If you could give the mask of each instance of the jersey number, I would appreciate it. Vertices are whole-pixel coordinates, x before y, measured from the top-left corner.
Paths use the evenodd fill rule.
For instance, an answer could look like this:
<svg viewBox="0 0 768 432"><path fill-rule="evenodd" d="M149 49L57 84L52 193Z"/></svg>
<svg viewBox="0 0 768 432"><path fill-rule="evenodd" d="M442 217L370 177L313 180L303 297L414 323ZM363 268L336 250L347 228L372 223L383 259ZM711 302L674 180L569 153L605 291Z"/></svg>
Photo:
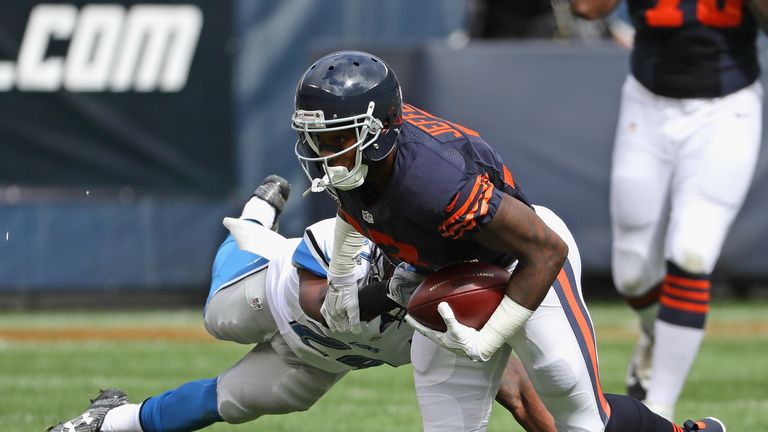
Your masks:
<svg viewBox="0 0 768 432"><path fill-rule="evenodd" d="M369 229L368 231L371 241L383 249L388 256L394 256L410 264L417 266L426 266L426 263L419 261L419 256L418 251L415 246L405 243L395 241L393 237L377 230Z"/></svg>
<svg viewBox="0 0 768 432"><path fill-rule="evenodd" d="M329 356L317 347L310 343L312 341L329 348L336 350L347 350L351 349L348 345L341 341L326 336L316 332L307 326L293 320L290 324L295 333L299 336L304 344L325 357ZM356 369L361 369L378 366L384 364L384 361L370 358L358 355L343 355L335 360Z"/></svg>
<svg viewBox="0 0 768 432"><path fill-rule="evenodd" d="M696 17L698 21L707 26L718 28L731 28L738 27L742 21L742 13L743 0L696 0ZM652 27L679 27L683 25L684 21L683 12L679 6L682 0L658 0L656 6L646 11L645 15L647 24ZM718 3L722 3L722 7L719 7Z"/></svg>

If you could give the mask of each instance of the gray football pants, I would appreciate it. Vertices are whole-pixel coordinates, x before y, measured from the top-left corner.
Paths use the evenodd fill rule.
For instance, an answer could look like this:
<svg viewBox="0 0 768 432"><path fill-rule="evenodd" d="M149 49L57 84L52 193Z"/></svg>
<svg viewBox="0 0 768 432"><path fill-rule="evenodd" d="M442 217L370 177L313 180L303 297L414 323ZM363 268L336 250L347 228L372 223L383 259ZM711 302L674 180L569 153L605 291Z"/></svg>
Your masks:
<svg viewBox="0 0 768 432"><path fill-rule="evenodd" d="M307 410L346 373L334 374L314 367L296 357L279 333L265 296L266 269L219 291L213 295L207 306L204 319L206 328L210 334L219 339L245 344L257 344L240 361L219 375L217 382L217 403L219 413L227 423L245 423L266 414L283 414Z"/></svg>

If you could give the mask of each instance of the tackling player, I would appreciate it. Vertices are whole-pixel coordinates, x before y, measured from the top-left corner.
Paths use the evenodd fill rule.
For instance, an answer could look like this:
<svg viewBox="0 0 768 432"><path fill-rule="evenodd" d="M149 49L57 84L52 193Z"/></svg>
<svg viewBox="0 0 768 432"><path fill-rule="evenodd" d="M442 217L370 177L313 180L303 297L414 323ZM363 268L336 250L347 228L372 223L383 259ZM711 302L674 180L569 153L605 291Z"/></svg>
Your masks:
<svg viewBox="0 0 768 432"><path fill-rule="evenodd" d="M624 84L613 153L610 201L613 239L612 270L615 286L639 316L642 332L626 374L627 393L645 401L651 409L669 419L674 418L674 408L701 343L710 301L710 277L726 235L744 200L756 166L761 137L763 91L756 49L757 25L748 5L768 7L768 2L745 0L684 0L672 1L632 0L628 4L636 31L630 73ZM576 11L592 19L609 13L619 0L572 0Z"/></svg>
<svg viewBox="0 0 768 432"><path fill-rule="evenodd" d="M277 176L268 176L245 207L240 219L224 221L232 233L219 248L213 267L213 279L204 315L206 329L218 339L256 346L237 363L214 378L185 383L177 388L149 398L140 404L129 403L124 392L116 389L104 390L80 416L49 428L54 432L118 432L193 431L221 421L234 424L248 422L267 414L282 414L307 410L349 371L386 364L397 366L409 363L409 351L413 329L402 320L403 308L385 296L387 282L384 277L392 267L375 246L367 242L356 256L355 282L360 289L361 334L333 333L325 325L320 310L327 287L326 276L333 246L334 219L328 219L314 224L305 230L304 239L286 239L267 229L274 226L289 192L287 181ZM524 371L510 369L497 399L512 411L529 432L554 432L554 423L527 380Z"/></svg>
<svg viewBox="0 0 768 432"><path fill-rule="evenodd" d="M295 151L311 182L311 191L328 191L339 203L329 290L322 307L323 316L334 331L360 332L358 297L352 274L353 257L368 237L395 262L407 262L421 275L457 261L479 260L505 266L512 272L506 296L480 332L458 323L446 302L438 307L449 331L438 333L409 320L420 332L414 334L411 353L416 389L425 431L486 430L492 399L512 347L520 358L538 394L554 417L557 430L610 431L683 431L629 396L603 394L599 381L595 335L580 289L580 257L575 243L565 224L549 209L531 205L498 154L474 131L402 102L400 86L393 71L380 59L365 52L343 51L327 55L313 63L298 82L292 123L299 136ZM697 422L687 421L683 430L723 431L720 421L709 418Z"/></svg>

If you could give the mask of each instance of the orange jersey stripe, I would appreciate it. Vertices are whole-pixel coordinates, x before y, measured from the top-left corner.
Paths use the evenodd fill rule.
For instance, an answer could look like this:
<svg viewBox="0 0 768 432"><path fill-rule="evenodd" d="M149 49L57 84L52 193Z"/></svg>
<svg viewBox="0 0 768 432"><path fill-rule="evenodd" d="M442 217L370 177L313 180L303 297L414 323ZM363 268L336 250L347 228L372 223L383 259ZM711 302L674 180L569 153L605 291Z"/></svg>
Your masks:
<svg viewBox="0 0 768 432"><path fill-rule="evenodd" d="M661 296L660 303L663 305L671 308L694 313L707 313L709 309L709 305L707 304L692 303L680 300L673 299L665 296Z"/></svg>
<svg viewBox="0 0 768 432"><path fill-rule="evenodd" d="M469 197L456 212L443 222L440 226L440 231L447 231L448 226L460 218L474 202L474 200L481 186L482 182L482 176L477 176L475 183Z"/></svg>
<svg viewBox="0 0 768 432"><path fill-rule="evenodd" d="M442 233L444 237L454 238L455 239L460 237L466 230L474 228L476 224L474 217L474 213L470 213L464 220L452 226L449 230ZM474 208L478 207L477 206L477 202Z"/></svg>
<svg viewBox="0 0 768 432"><path fill-rule="evenodd" d="M709 291L698 292L694 292L681 289L673 288L667 285L665 285L663 289L664 295L669 294L674 296L683 298L687 300L704 301L710 301L710 295Z"/></svg>
<svg viewBox="0 0 768 432"><path fill-rule="evenodd" d="M710 280L703 280L693 279L670 275L667 275L665 279L666 282L681 286L686 288L705 289L709 289L711 285Z"/></svg>
<svg viewBox="0 0 768 432"><path fill-rule="evenodd" d="M511 171L505 166L507 165L503 165L503 168L504 182L510 186L514 188L515 187L515 183L512 176Z"/></svg>
<svg viewBox="0 0 768 432"><path fill-rule="evenodd" d="M458 239L466 232L472 229L476 226L476 221L472 220L469 220L468 223L459 226L462 227L460 231L454 234L452 233L447 233L443 236L445 237L449 237L454 239Z"/></svg>
<svg viewBox="0 0 768 432"><path fill-rule="evenodd" d="M470 211L466 213L464 220L457 223L447 232L442 235L453 238L459 238L467 231L473 229L476 225L476 218L487 214L489 206L488 207L488 202L492 196L495 188L493 184L489 182L485 182L483 185L483 190L480 197Z"/></svg>
<svg viewBox="0 0 768 432"><path fill-rule="evenodd" d="M489 180L487 174L477 175L476 187L479 183L480 190L476 195L474 187L471 197L466 201L464 206L454 213L454 215L458 220L462 217L467 216L471 213L476 213L478 209L482 210L484 208L487 212L487 206L478 208L478 203L486 203L491 198L494 185ZM469 205L474 203L471 208Z"/></svg>
<svg viewBox="0 0 768 432"><path fill-rule="evenodd" d="M456 204L460 195L461 194L457 192L450 204L444 209L444 211L450 213Z"/></svg>
<svg viewBox="0 0 768 432"><path fill-rule="evenodd" d="M579 327L585 339L585 341L593 367L593 371L596 382L595 384L598 391L600 404L608 417L610 417L611 410L609 405L603 394L599 377L597 355L595 342L586 318L582 313L578 300L574 296L574 287L572 287L565 271L562 269L556 278L563 288L566 298L577 321Z"/></svg>
<svg viewBox="0 0 768 432"><path fill-rule="evenodd" d="M469 212L462 222L458 223L451 231L456 233L456 228L462 228L457 234L450 233L455 238L460 238L466 232L474 228L477 224L477 218L488 214L488 201L490 201L495 188L492 183L485 183L483 186L484 189L480 198L473 207L471 212Z"/></svg>

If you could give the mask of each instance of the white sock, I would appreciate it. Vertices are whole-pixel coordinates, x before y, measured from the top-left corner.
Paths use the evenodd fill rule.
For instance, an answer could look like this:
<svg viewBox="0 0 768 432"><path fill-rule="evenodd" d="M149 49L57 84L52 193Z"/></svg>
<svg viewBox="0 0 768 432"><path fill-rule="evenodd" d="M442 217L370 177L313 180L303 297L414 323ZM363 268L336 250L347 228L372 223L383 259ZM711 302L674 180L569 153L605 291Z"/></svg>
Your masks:
<svg viewBox="0 0 768 432"><path fill-rule="evenodd" d="M646 400L642 402L646 405L646 407L656 414L664 418L673 423L674 423L674 407L668 406L656 405Z"/></svg>
<svg viewBox="0 0 768 432"><path fill-rule="evenodd" d="M673 410L681 392L691 366L698 352L704 333L704 329L700 329L676 325L657 320L655 324L655 344L653 352L653 367L650 384L646 398L648 406L668 407Z"/></svg>
<svg viewBox="0 0 768 432"><path fill-rule="evenodd" d="M253 196L246 204L240 217L240 219L249 219L256 220L268 229L272 229L275 218L275 208L260 198Z"/></svg>
<svg viewBox="0 0 768 432"><path fill-rule="evenodd" d="M655 323L658 314L659 304L657 301L657 303L642 309L636 311L640 319L640 323L642 330L653 339Z"/></svg>
<svg viewBox="0 0 768 432"><path fill-rule="evenodd" d="M141 404L127 404L109 410L106 415L100 430L103 432L143 432L140 424L140 420L139 416Z"/></svg>
<svg viewBox="0 0 768 432"><path fill-rule="evenodd" d="M627 375L626 382L628 386L633 384L636 378L641 386L647 390L649 387L653 364L654 328L655 319L658 312L658 303L639 310L635 310L640 320L641 334L635 346L630 362L630 366L627 371ZM629 374L631 370L631 377Z"/></svg>

